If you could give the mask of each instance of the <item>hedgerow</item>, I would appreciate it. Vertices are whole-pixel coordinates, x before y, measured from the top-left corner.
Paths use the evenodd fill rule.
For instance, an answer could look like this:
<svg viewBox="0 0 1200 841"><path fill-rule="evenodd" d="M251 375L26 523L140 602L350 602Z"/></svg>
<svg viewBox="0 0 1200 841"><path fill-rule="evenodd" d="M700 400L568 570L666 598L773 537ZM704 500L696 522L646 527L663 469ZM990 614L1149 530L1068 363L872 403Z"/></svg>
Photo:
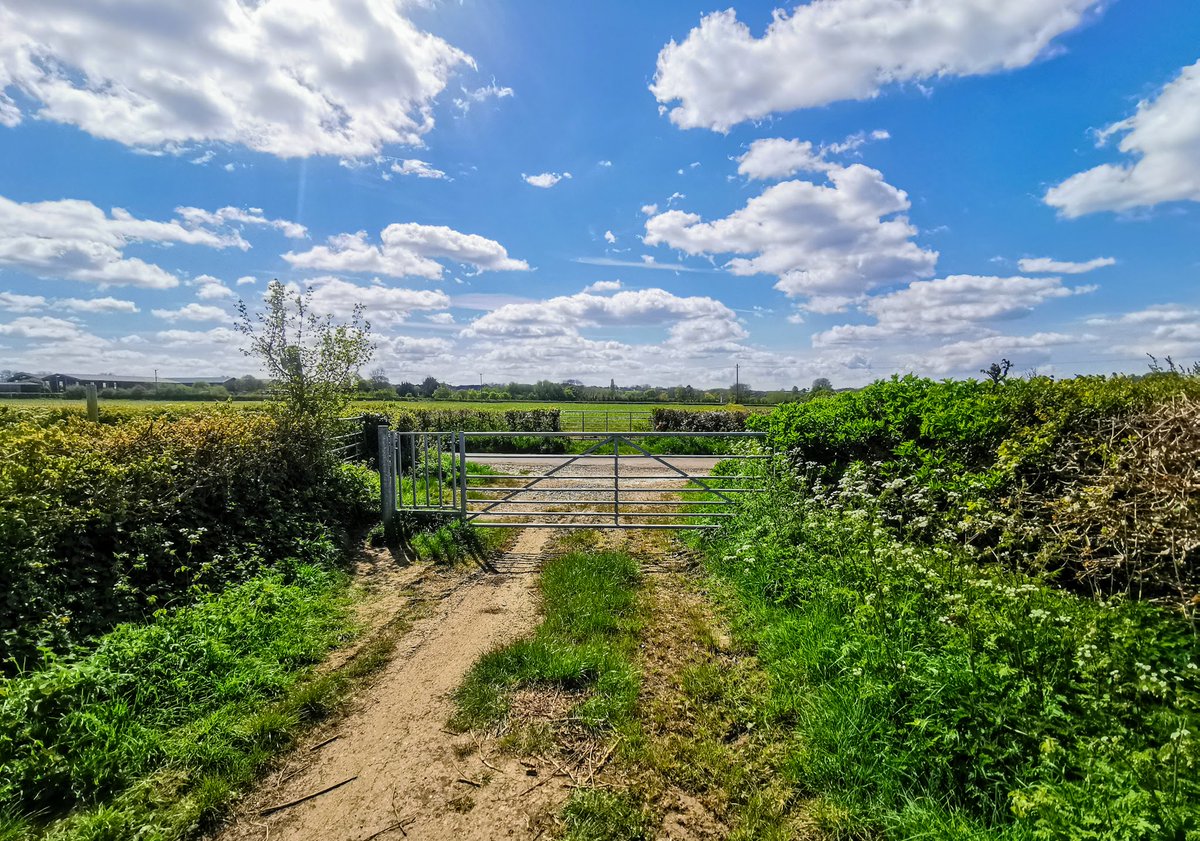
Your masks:
<svg viewBox="0 0 1200 841"><path fill-rule="evenodd" d="M733 432L745 430L748 412L735 410L715 411L697 411L666 409L654 409L652 415L652 426L655 431L662 432Z"/></svg>
<svg viewBox="0 0 1200 841"><path fill-rule="evenodd" d="M1200 435L1186 433L1200 424L1200 378L1167 373L1145 376L1082 377L1060 381L1043 378L1002 382L934 381L911 376L878 382L860 390L778 407L771 415L750 417L748 427L768 432L768 441L814 486L877 503L883 523L905 538L933 544L950 540L981 557L1057 574L1061 584L1084 586L1100 594L1129 593L1146 597L1170 597L1184 610L1194 610L1200 575L1195 534L1200 522ZM1159 482L1163 448L1178 452L1171 479ZM1143 504L1135 518L1131 508L1116 503L1133 499ZM1124 520L1111 514L1122 508Z"/></svg>
<svg viewBox="0 0 1200 841"><path fill-rule="evenodd" d="M120 622L141 619L159 608L186 603L201 594L250 577L276 558L306 558L328 537L340 540L346 529L370 516L376 506L361 476L330 458L321 429L278 420L273 415L225 409L171 418L131 417L123 423L99 426L76 418L10 423L0 427L0 658L8 670L33 667L47 652L61 651Z"/></svg>

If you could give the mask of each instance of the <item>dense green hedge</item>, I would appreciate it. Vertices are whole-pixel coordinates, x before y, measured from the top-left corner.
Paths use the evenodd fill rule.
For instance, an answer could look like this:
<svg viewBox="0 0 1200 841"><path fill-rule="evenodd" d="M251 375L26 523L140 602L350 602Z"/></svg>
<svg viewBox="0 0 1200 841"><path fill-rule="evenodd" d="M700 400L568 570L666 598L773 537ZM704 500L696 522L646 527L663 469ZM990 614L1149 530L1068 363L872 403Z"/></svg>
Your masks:
<svg viewBox="0 0 1200 841"><path fill-rule="evenodd" d="M770 415L750 417L748 427L767 431L769 444L788 455L796 469L815 489L878 503L883 521L907 538L933 543L948 541L964 544L977 554L1031 568L1060 572L1063 583L1081 582L1101 592L1173 597L1185 605L1200 589L1200 556L1172 537L1200 527L1200 494L1183 489L1170 498L1166 489L1150 485L1156 471L1147 466L1164 447L1200 448L1200 436L1185 441L1187 429L1200 427L1200 379L1173 373L1142 376L1092 376L1060 381L1046 378L1001 382L935 381L910 376L877 382L860 390L777 407ZM1106 515L1133 497L1146 500L1139 526L1153 538L1138 546L1133 538L1117 546L1112 534L1132 531L1131 522L1114 522ZM1164 443L1160 420L1169 416L1178 429L1177 442ZM1148 509L1168 507L1177 512L1169 524ZM1176 552L1169 561L1159 557L1164 550ZM1177 482L1187 484L1193 478L1180 475Z"/></svg>
<svg viewBox="0 0 1200 841"><path fill-rule="evenodd" d="M652 426L654 431L665 432L733 432L745 430L748 413L744 411L699 411L664 409L655 409L652 414Z"/></svg>
<svg viewBox="0 0 1200 841"><path fill-rule="evenodd" d="M375 506L360 476L328 457L323 432L294 424L283 425L268 414L220 409L173 418L130 417L120 424L91 424L74 417L6 422L0 425L0 657L6 669L30 667L47 651L60 651L121 621L140 619L157 608L186 603L199 593L250 577L276 557L307 557L306 548L368 516Z"/></svg>
<svg viewBox="0 0 1200 841"><path fill-rule="evenodd" d="M489 432L555 432L560 431L560 410L554 409L501 410L400 408L386 414L391 419L393 428L400 430Z"/></svg>

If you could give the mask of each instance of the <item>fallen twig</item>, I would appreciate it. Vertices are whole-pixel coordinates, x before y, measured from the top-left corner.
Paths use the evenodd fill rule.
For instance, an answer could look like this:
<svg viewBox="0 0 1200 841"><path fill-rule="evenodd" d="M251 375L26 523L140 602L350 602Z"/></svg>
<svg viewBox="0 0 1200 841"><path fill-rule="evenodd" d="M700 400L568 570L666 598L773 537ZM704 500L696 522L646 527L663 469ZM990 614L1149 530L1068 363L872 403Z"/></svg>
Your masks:
<svg viewBox="0 0 1200 841"><path fill-rule="evenodd" d="M482 740L477 738L476 741L481 762L490 769L498 773L504 773L498 768L492 765L488 760L485 753Z"/></svg>
<svg viewBox="0 0 1200 841"><path fill-rule="evenodd" d="M351 777L320 790L291 801L275 806L264 809L259 812L259 816L266 816L291 807L315 798L341 787L357 779L359 775L355 775Z"/></svg>
<svg viewBox="0 0 1200 841"><path fill-rule="evenodd" d="M456 780L456 782L464 783L477 788L482 786L482 783L475 781L465 777L461 777Z"/></svg>
<svg viewBox="0 0 1200 841"><path fill-rule="evenodd" d="M404 837L407 837L407 832L404 830L406 825L412 823L416 819L410 818L403 821L397 821L359 840L360 841L371 841L377 837L393 830L399 830Z"/></svg>
<svg viewBox="0 0 1200 841"><path fill-rule="evenodd" d="M566 768L555 760L553 757L549 757L559 771L563 773L571 779L572 783L578 785L578 780L569 768Z"/></svg>
<svg viewBox="0 0 1200 841"><path fill-rule="evenodd" d="M605 765L612 754L621 741L619 737L608 749L601 758L599 762L593 767L586 781L585 785L590 785L597 771Z"/></svg>
<svg viewBox="0 0 1200 841"><path fill-rule="evenodd" d="M336 734L316 744L309 748L309 752L313 752L340 738L340 734Z"/></svg>

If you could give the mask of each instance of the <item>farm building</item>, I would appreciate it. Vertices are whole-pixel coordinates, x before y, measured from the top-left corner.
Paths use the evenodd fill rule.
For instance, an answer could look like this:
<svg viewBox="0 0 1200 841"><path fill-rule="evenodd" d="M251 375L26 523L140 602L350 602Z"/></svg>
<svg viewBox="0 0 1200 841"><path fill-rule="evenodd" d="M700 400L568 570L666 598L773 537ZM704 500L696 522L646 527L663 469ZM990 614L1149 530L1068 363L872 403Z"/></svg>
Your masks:
<svg viewBox="0 0 1200 841"><path fill-rule="evenodd" d="M26 373L16 373L0 384L0 396L5 396L29 394L38 394L46 392L48 388L47 383L40 377Z"/></svg>
<svg viewBox="0 0 1200 841"><path fill-rule="evenodd" d="M166 378L129 375L120 375L108 373L95 375L54 373L36 377L25 375L18 375L11 378L7 384L21 384L17 377L27 377L42 384L39 388L28 391L48 391L56 393L64 391L69 387L93 384L99 389L128 388L139 386L153 386L157 384L168 384L192 386L199 385L225 385L236 379L228 376Z"/></svg>

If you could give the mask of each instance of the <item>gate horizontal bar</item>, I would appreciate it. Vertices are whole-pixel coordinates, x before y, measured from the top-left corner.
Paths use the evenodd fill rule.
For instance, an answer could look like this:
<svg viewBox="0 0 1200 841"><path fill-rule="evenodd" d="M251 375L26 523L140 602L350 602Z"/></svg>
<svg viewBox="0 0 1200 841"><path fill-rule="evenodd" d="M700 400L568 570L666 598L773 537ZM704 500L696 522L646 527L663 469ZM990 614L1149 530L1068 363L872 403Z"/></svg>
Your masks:
<svg viewBox="0 0 1200 841"><path fill-rule="evenodd" d="M660 475L641 475L623 474L619 476L607 474L566 475L558 474L471 474L470 480L521 479L528 479L547 478L555 481L561 480L612 479L619 478L625 481L692 480L696 479L703 480L739 480L754 479L759 477L750 475L692 475L688 474Z"/></svg>
<svg viewBox="0 0 1200 841"><path fill-rule="evenodd" d="M753 491L767 491L765 487L681 487L679 488L631 488L629 493L651 493L655 491L662 493L707 493L711 492L732 493L749 493ZM598 493L602 491L612 494L612 485L605 487L547 487L540 485L534 488L529 488L529 493L562 493L570 491L572 493ZM519 487L482 487L476 486L468 488L472 491L485 491L489 493L499 493L503 491L511 491L517 494L527 488ZM493 497L486 501L497 501Z"/></svg>
<svg viewBox="0 0 1200 841"><path fill-rule="evenodd" d="M675 437L728 437L765 438L765 432L643 432L582 432L542 431L520 432L505 431L500 432L476 431L463 433L468 438L507 437L554 437L600 439L617 437L622 438L643 437L654 438Z"/></svg>
<svg viewBox="0 0 1200 841"><path fill-rule="evenodd" d="M530 511L512 512L496 511L489 511L493 516L513 517L549 516L590 517L602 517L610 521L614 519L614 514L612 510L592 512L582 511ZM674 512L660 513L638 512L623 512L619 515L622 519L631 517L636 518L671 518L683 520L692 519L725 518L735 516L728 513L711 514L705 513ZM469 512L468 514L475 513L480 514L485 512Z"/></svg>
<svg viewBox="0 0 1200 841"><path fill-rule="evenodd" d="M579 504L606 505L611 504L611 499L565 499L543 500L500 500L493 498L482 498L468 497L467 504L476 503L502 502L506 505L530 505L543 504L549 502L556 505L567 504ZM620 503L622 510L628 505L727 505L724 501L701 500L694 501L680 500L628 500L622 497Z"/></svg>
<svg viewBox="0 0 1200 841"><path fill-rule="evenodd" d="M609 460L613 457L611 453L601 454L590 453L585 455L567 453L551 454L529 453L469 453L465 457L476 462L510 462L532 460L564 460L573 458L578 462L585 463L591 460ZM620 457L621 461L651 459L657 461L664 459L678 460L683 459L705 459L722 461L729 460L764 460L772 457L764 454L664 454L646 455L634 453L630 454L621 453Z"/></svg>
<svg viewBox="0 0 1200 841"><path fill-rule="evenodd" d="M720 528L717 524L699 525L643 524L595 524L551 523L547 522L527 523L493 522L473 521L475 526L489 528L543 528L566 529L590 529L605 528L657 530L707 530Z"/></svg>

